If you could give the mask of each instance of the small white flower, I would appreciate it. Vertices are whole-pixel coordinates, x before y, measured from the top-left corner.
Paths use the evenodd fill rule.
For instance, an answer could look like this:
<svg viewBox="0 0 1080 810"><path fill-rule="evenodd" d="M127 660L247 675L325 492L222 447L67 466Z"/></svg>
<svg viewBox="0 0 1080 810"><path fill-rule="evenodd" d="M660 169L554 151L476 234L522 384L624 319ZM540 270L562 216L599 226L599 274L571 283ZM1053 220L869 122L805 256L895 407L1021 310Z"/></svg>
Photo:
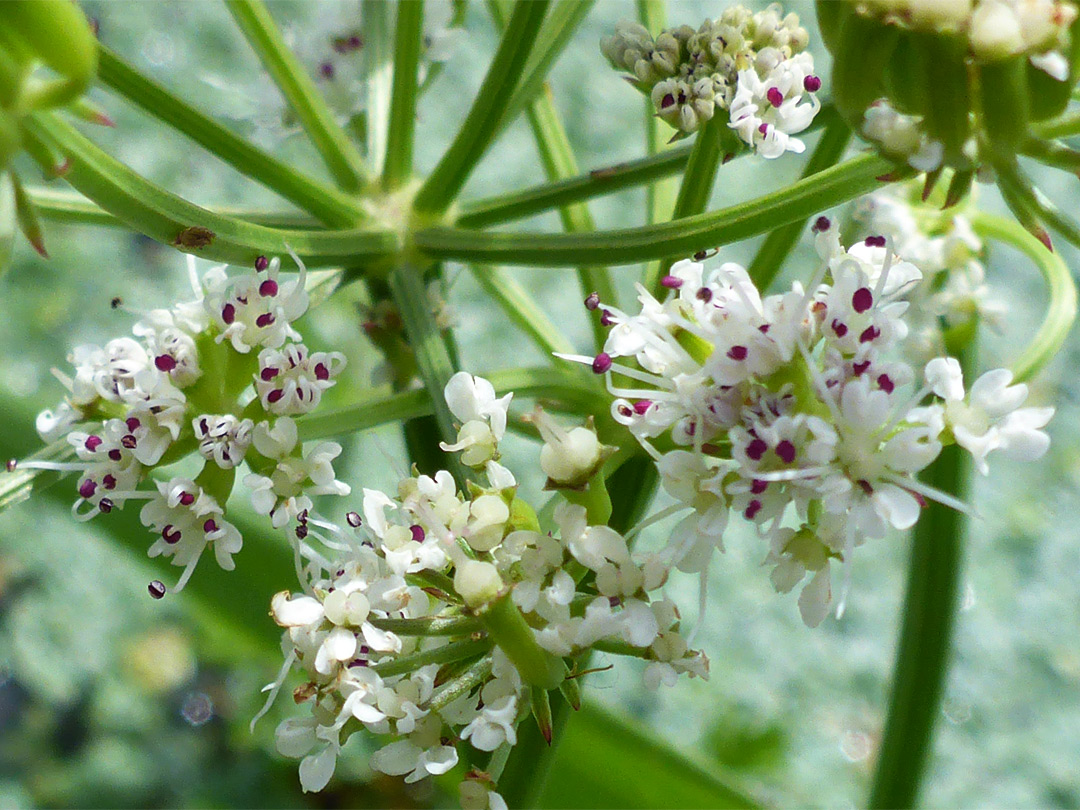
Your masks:
<svg viewBox="0 0 1080 810"><path fill-rule="evenodd" d="M252 439L253 423L249 418L241 420L230 414L218 415L204 414L192 420L195 437L199 444L199 453L205 458L223 469L232 469L242 461Z"/></svg>
<svg viewBox="0 0 1080 810"><path fill-rule="evenodd" d="M338 352L320 352L310 353L305 345L297 343L289 343L280 348L265 348L259 354L259 371L255 376L255 386L263 406L269 413L280 415L292 415L308 413L318 406L323 392L334 385L334 379L345 365L344 355Z"/></svg>

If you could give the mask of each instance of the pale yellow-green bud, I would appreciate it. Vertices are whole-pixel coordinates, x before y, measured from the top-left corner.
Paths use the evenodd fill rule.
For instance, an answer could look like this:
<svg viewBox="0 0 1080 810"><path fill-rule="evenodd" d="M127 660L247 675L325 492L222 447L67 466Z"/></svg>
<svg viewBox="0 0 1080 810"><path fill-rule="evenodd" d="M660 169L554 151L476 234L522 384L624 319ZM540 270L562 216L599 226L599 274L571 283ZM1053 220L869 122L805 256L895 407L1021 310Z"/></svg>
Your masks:
<svg viewBox="0 0 1080 810"><path fill-rule="evenodd" d="M496 567L492 563L476 560L465 560L455 568L454 587L469 608L478 609L495 600L502 592L504 585Z"/></svg>
<svg viewBox="0 0 1080 810"><path fill-rule="evenodd" d="M1018 19L1012 8L999 0L984 0L975 11L971 19L969 33L970 47L973 55L980 60L993 61L1004 59L1022 52L1025 47Z"/></svg>

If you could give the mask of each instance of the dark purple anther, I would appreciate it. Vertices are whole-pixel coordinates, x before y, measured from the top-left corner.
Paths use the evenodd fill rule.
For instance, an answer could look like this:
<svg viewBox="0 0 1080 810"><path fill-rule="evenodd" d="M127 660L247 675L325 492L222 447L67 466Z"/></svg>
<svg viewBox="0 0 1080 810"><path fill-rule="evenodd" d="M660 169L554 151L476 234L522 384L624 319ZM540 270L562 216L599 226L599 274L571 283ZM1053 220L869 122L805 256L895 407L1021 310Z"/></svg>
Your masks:
<svg viewBox="0 0 1080 810"><path fill-rule="evenodd" d="M229 325L233 323L235 319L235 308L233 304L229 303L224 306L222 310L222 319L225 324Z"/></svg>
<svg viewBox="0 0 1080 810"><path fill-rule="evenodd" d="M109 459L113 461L120 461L122 458L122 452L118 449L114 448L108 451L108 455Z"/></svg>
<svg viewBox="0 0 1080 810"><path fill-rule="evenodd" d="M766 97L770 104L775 108L779 108L782 104L784 100L784 95L778 88L774 87L767 90Z"/></svg>
<svg viewBox="0 0 1080 810"><path fill-rule="evenodd" d="M125 449L135 449L137 446L137 438L130 434L127 434L121 438L120 443Z"/></svg>
<svg viewBox="0 0 1080 810"><path fill-rule="evenodd" d="M85 441L84 446L87 451L93 452L104 442L101 438L95 435L89 435Z"/></svg>
<svg viewBox="0 0 1080 810"><path fill-rule="evenodd" d="M6 465L6 472L11 473L15 471L17 467L17 459L12 458L7 460Z"/></svg>
<svg viewBox="0 0 1080 810"><path fill-rule="evenodd" d="M762 457L768 448L766 443L761 438L754 438L747 446L745 451L748 458L755 461L759 461Z"/></svg>
<svg viewBox="0 0 1080 810"><path fill-rule="evenodd" d="M741 361L745 360L748 354L748 350L746 346L737 345L730 348L726 355L731 359L737 361Z"/></svg>
<svg viewBox="0 0 1080 810"><path fill-rule="evenodd" d="M612 358L605 352L600 352L594 359L591 366L594 373L601 374L606 373L612 367Z"/></svg>
<svg viewBox="0 0 1080 810"><path fill-rule="evenodd" d="M828 217L823 216L819 216L815 221L812 227L812 233L820 233L828 230L831 226L831 222Z"/></svg>
<svg viewBox="0 0 1080 810"><path fill-rule="evenodd" d="M665 275L661 280L661 286L670 289L679 289L683 284L683 280L673 275Z"/></svg>
<svg viewBox="0 0 1080 810"><path fill-rule="evenodd" d="M346 514L346 520L349 526L356 528L360 527L363 524L360 516L356 511L351 511Z"/></svg>
<svg viewBox="0 0 1080 810"><path fill-rule="evenodd" d="M257 317L255 322L257 327L263 328L273 324L275 320L273 314L268 312L262 314Z"/></svg>
<svg viewBox="0 0 1080 810"><path fill-rule="evenodd" d="M270 381L276 377L280 373L279 369L272 367L265 367L260 372L260 378L264 381Z"/></svg>
<svg viewBox="0 0 1080 810"><path fill-rule="evenodd" d="M328 380L330 376L328 368L322 363L317 363L314 370L316 379L323 381Z"/></svg>
<svg viewBox="0 0 1080 810"><path fill-rule="evenodd" d="M744 515L747 520L753 520L756 515L762 508L762 503L757 499L750 501L744 513Z"/></svg>
<svg viewBox="0 0 1080 810"><path fill-rule="evenodd" d="M182 537L182 533L171 524L167 524L163 528L161 532L162 539L168 544L172 545L178 543Z"/></svg>
<svg viewBox="0 0 1080 810"><path fill-rule="evenodd" d="M267 401L272 404L278 402L284 395L284 391L280 389L275 389L270 392L267 396Z"/></svg>
<svg viewBox="0 0 1080 810"><path fill-rule="evenodd" d="M766 123L761 123L758 128L758 132L764 136L768 136L769 125Z"/></svg>
<svg viewBox="0 0 1080 810"><path fill-rule="evenodd" d="M203 525L203 531L208 534L216 532L219 530L219 526L213 518L210 518L205 521Z"/></svg>
<svg viewBox="0 0 1080 810"><path fill-rule="evenodd" d="M778 443L775 449L776 453L785 464L791 464L794 460L796 456L796 449L794 445L791 441L785 439Z"/></svg>
<svg viewBox="0 0 1080 810"><path fill-rule="evenodd" d="M96 490L97 484L93 480L88 478L83 480L78 487L78 492L81 497L85 499L91 498Z"/></svg>
<svg viewBox="0 0 1080 810"><path fill-rule="evenodd" d="M160 600L166 595L166 587L160 580L152 580L148 586L148 592L152 598Z"/></svg>
<svg viewBox="0 0 1080 810"><path fill-rule="evenodd" d="M855 376L861 376L868 369L871 364L869 360L865 360L865 361L853 363L852 369Z"/></svg>
<svg viewBox="0 0 1080 810"><path fill-rule="evenodd" d="M871 342L881 335L880 330L872 325L864 330L860 335L859 340L862 343Z"/></svg>
<svg viewBox="0 0 1080 810"><path fill-rule="evenodd" d="M410 527L412 540L418 543L422 543L426 536L425 532L422 526L415 524Z"/></svg>
<svg viewBox="0 0 1080 810"><path fill-rule="evenodd" d="M103 487L107 490L114 490L117 484L116 478L111 474L107 474L102 478L102 483Z"/></svg>
<svg viewBox="0 0 1080 810"><path fill-rule="evenodd" d="M260 255L256 258L254 266L257 272L261 272L266 270L269 264L268 258L264 255Z"/></svg>
<svg viewBox="0 0 1080 810"><path fill-rule="evenodd" d="M856 482L864 492L865 494L869 495L873 494L874 490L871 484L867 480L861 479Z"/></svg>
<svg viewBox="0 0 1080 810"><path fill-rule="evenodd" d="M594 291L587 296L584 301L584 305L587 310L592 311L596 310L600 304L600 298L598 293Z"/></svg>
<svg viewBox="0 0 1080 810"><path fill-rule="evenodd" d="M881 374L877 379L878 384L882 390L889 394L891 394L895 388L895 384L887 374Z"/></svg>
<svg viewBox="0 0 1080 810"><path fill-rule="evenodd" d="M713 297L713 291L708 287L701 287L696 294L696 298L706 303L710 302Z"/></svg>
<svg viewBox="0 0 1080 810"><path fill-rule="evenodd" d="M865 244L870 247L886 247L886 238L882 235L878 235L876 236L870 236L865 239Z"/></svg>
<svg viewBox="0 0 1080 810"><path fill-rule="evenodd" d="M855 291L852 297L852 305L854 310L858 313L863 313L870 309L873 305L873 295L870 289L862 287Z"/></svg>
<svg viewBox="0 0 1080 810"><path fill-rule="evenodd" d="M751 493L757 495L764 493L767 489L769 485L769 482L758 479L753 479L751 486Z"/></svg>
<svg viewBox="0 0 1080 810"><path fill-rule="evenodd" d="M808 92L816 92L821 89L822 83L819 77L813 75L809 75L804 78L803 83L804 89Z"/></svg>
<svg viewBox="0 0 1080 810"><path fill-rule="evenodd" d="M842 338L848 333L848 325L835 318L831 325L832 328L837 337Z"/></svg>
<svg viewBox="0 0 1080 810"><path fill-rule="evenodd" d="M192 505L195 501L195 495L191 493L186 492L182 492L179 497L179 503L184 506L188 506Z"/></svg>
<svg viewBox="0 0 1080 810"><path fill-rule="evenodd" d="M675 99L673 94L669 93L662 96L660 108L663 109L667 109L675 104Z"/></svg>
<svg viewBox="0 0 1080 810"><path fill-rule="evenodd" d="M170 355L164 354L156 357L154 361L155 367L160 371L167 373L173 371L177 366L177 361Z"/></svg>
<svg viewBox="0 0 1080 810"><path fill-rule="evenodd" d="M108 497L100 499L98 506L101 513L106 514L112 511L114 507L114 502Z"/></svg>
<svg viewBox="0 0 1080 810"><path fill-rule="evenodd" d="M138 429L142 425L139 419L135 417L129 417L124 421L127 427L129 432L133 432Z"/></svg>
<svg viewBox="0 0 1080 810"><path fill-rule="evenodd" d="M272 297L277 295L279 288L277 282L273 279L268 278L261 283L259 287L259 292L262 297Z"/></svg>
<svg viewBox="0 0 1080 810"><path fill-rule="evenodd" d="M639 415L644 415L653 404L651 400L644 399L636 402L633 407L634 412Z"/></svg>
<svg viewBox="0 0 1080 810"><path fill-rule="evenodd" d="M329 62L324 62L319 66L319 70L322 77L332 80L335 74L335 70L333 64Z"/></svg>
<svg viewBox="0 0 1080 810"><path fill-rule="evenodd" d="M308 536L309 530L308 526L305 524L301 524L296 527L295 531L296 537L300 540L304 540Z"/></svg>

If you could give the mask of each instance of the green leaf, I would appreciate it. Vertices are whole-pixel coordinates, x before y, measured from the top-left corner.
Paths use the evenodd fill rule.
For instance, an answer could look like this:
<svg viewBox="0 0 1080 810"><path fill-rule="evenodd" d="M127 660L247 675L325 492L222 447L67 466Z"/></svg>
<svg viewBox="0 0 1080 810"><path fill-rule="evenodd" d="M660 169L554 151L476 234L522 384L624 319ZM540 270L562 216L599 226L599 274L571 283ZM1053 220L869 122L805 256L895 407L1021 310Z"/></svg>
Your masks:
<svg viewBox="0 0 1080 810"><path fill-rule="evenodd" d="M764 803L731 775L706 766L692 756L673 749L658 741L655 734L611 713L587 705L566 728L539 804L542 808L760 808Z"/></svg>
<svg viewBox="0 0 1080 810"><path fill-rule="evenodd" d="M673 255L690 255L699 250L747 239L784 224L806 218L877 188L882 181L877 178L889 173L897 180L895 164L875 155L865 154L767 195L714 212L705 213L672 222L589 233L543 234L504 232L488 233L438 226L419 230L413 235L416 247L433 258L492 263L556 267L589 264L622 265Z"/></svg>
<svg viewBox="0 0 1080 810"><path fill-rule="evenodd" d="M108 87L144 110L187 136L250 178L272 190L330 226L351 226L368 217L359 202L334 188L313 180L247 142L136 70L105 47L100 48L99 80Z"/></svg>
<svg viewBox="0 0 1080 810"><path fill-rule="evenodd" d="M362 189L367 183L366 172L361 155L340 126L309 74L285 43L281 33L265 5L259 0L226 0L226 4L248 41L279 88L324 161L331 174L342 189L352 192Z"/></svg>
<svg viewBox="0 0 1080 810"><path fill-rule="evenodd" d="M400 237L390 231L362 229L327 231L273 229L215 213L186 201L155 185L103 151L58 117L49 113L36 113L24 119L27 143L36 143L45 153L53 149L65 155L69 165L64 177L74 188L134 229L164 244L210 259L248 266L261 254L281 255L285 264L291 263L287 255L289 246L312 266L359 266L385 258L400 249ZM184 238L191 233L203 237L194 241Z"/></svg>

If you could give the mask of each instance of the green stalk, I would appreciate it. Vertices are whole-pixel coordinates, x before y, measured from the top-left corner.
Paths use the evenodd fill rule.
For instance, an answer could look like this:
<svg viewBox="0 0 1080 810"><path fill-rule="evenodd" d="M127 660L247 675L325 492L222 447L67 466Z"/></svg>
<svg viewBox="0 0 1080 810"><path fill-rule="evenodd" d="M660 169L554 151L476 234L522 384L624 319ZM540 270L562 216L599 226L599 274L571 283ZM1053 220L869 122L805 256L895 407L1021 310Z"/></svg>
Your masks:
<svg viewBox="0 0 1080 810"><path fill-rule="evenodd" d="M393 7L391 2L380 2L361 3L361 28L364 45L361 52L363 73L366 87L366 130L365 135L366 151L374 172L382 172L382 162L386 152L389 123L390 100L392 95L393 69L391 22Z"/></svg>
<svg viewBox="0 0 1080 810"><path fill-rule="evenodd" d="M98 77L102 83L134 104L185 135L248 177L274 191L330 226L351 226L367 217L359 202L334 188L309 178L239 137L149 78L144 76L103 45L100 49Z"/></svg>
<svg viewBox="0 0 1080 810"><path fill-rule="evenodd" d="M528 118L548 180L557 180L577 175L578 169L568 136L559 118L549 88L545 85L546 91L527 108ZM617 294L607 269L602 266L588 266L577 269L582 298L593 292L597 292L602 302L618 306ZM559 212L564 230L569 233L575 233L595 231L595 223L585 202L561 207ZM607 337L607 329L600 322L599 317L590 317L590 321L597 350L601 349Z"/></svg>
<svg viewBox="0 0 1080 810"><path fill-rule="evenodd" d="M43 219L59 222L110 227L126 227L125 223L81 195L65 190L39 186L25 188L28 196L38 210ZM238 207L211 206L206 209L220 215L268 227L289 228L313 228L318 225L309 215L294 212Z"/></svg>
<svg viewBox="0 0 1080 810"><path fill-rule="evenodd" d="M727 128L727 115L714 115L698 132L679 189L671 219L679 220L706 211L722 156L721 136ZM643 283L655 295L662 296L664 291L659 282L682 255L664 256L658 265L652 265Z"/></svg>
<svg viewBox="0 0 1080 810"><path fill-rule="evenodd" d="M631 264L672 255L690 255L701 249L740 241L855 198L879 186L883 174L899 180L910 172L897 176L895 165L873 154L865 154L789 186L745 203L675 221L632 228L572 234L486 233L440 226L425 228L414 233L414 244L419 250L438 259L538 266L574 266L584 263L602 265Z"/></svg>
<svg viewBox="0 0 1080 810"><path fill-rule="evenodd" d="M499 122L497 136L542 92L544 83L551 68L596 0L557 0L548 16L544 21L537 36L536 41L523 70L522 78L514 91Z"/></svg>
<svg viewBox="0 0 1080 810"><path fill-rule="evenodd" d="M536 345L548 356L556 352L573 354L574 347L525 289L509 272L501 268L470 265L473 276L488 295L495 300L515 325L531 338Z"/></svg>
<svg viewBox="0 0 1080 810"><path fill-rule="evenodd" d="M402 318L409 344L413 350L420 376L431 400L440 435L446 443L455 443L457 436L455 418L445 401L444 388L455 370L447 344L437 327L429 307L426 286L420 269L410 264L402 264L391 270L389 284L395 304ZM447 466L463 491L473 472L461 465L458 454L448 454Z"/></svg>
<svg viewBox="0 0 1080 810"><path fill-rule="evenodd" d="M456 221L460 227L477 228L524 218L542 212L667 177L683 170L691 152L692 144L684 144L658 154L592 170L576 177L546 183L530 188L463 204L461 214Z"/></svg>
<svg viewBox="0 0 1080 810"><path fill-rule="evenodd" d="M423 666L431 664L442 664L463 660L486 652L492 648L492 641L487 638L475 640L469 639L454 642L428 650L402 657L383 663L372 665L371 670L382 677L410 673Z"/></svg>
<svg viewBox="0 0 1080 810"><path fill-rule="evenodd" d="M497 125L505 110L536 37L548 5L548 0L518 0L497 50L476 98L454 140L416 196L413 207L419 214L440 215L449 207L495 136Z"/></svg>
<svg viewBox="0 0 1080 810"><path fill-rule="evenodd" d="M246 38L279 88L337 183L344 191L353 192L361 190L366 184L366 171L360 154L336 121L332 112L307 71L287 46L266 5L260 0L226 0L226 5Z"/></svg>
<svg viewBox="0 0 1080 810"><path fill-rule="evenodd" d="M429 617L405 619L398 619L370 617L366 620L379 629L400 635L413 636L453 636L458 635L465 636L482 630L482 622L471 616L458 616L456 617Z"/></svg>
<svg viewBox="0 0 1080 810"><path fill-rule="evenodd" d="M1019 249L1036 264L1047 283L1049 302L1043 321L1035 335L1012 366L1015 382L1024 382L1040 371L1060 351L1077 318L1077 286L1072 274L1059 254L1048 251L1043 244L1015 221L976 210L970 217L974 229L981 237L998 240Z"/></svg>
<svg viewBox="0 0 1080 810"><path fill-rule="evenodd" d="M1021 145L1020 152L1046 165L1074 173L1080 172L1080 152L1057 142L1030 138Z"/></svg>
<svg viewBox="0 0 1080 810"><path fill-rule="evenodd" d="M386 156L383 164L382 185L388 191L396 189L411 176L415 130L418 69L423 31L423 0L407 0L398 4L395 37L393 86L391 100Z"/></svg>
<svg viewBox="0 0 1080 810"><path fill-rule="evenodd" d="M207 210L184 200L150 182L119 161L104 152L56 115L42 112L27 116L22 123L26 140L46 155L51 148L65 155L69 165L64 177L76 189L133 229L162 243L205 258L240 265L251 265L258 255L279 255L287 266L292 263L287 254L290 246L309 266L359 265L384 259L400 250L400 237L391 231L357 229L334 231L293 230L267 228Z"/></svg>
<svg viewBox="0 0 1080 810"><path fill-rule="evenodd" d="M760 290L767 290L800 238L807 221L803 219L782 226L770 232L759 248L748 269L749 274ZM803 179L810 178L819 172L836 165L844 153L851 138L851 130L835 110L821 112L818 117L827 116L828 121L815 149L807 162L801 175Z"/></svg>
<svg viewBox="0 0 1080 810"><path fill-rule="evenodd" d="M964 515L950 507L931 501L914 527L903 618L895 664L889 709L869 802L871 809L912 808L918 799L920 783L931 749L934 726L940 711L940 703L948 665L963 556ZM945 448L937 460L920 476L924 482L953 497L964 498L969 476L970 459L957 444ZM966 373L971 372L971 349L959 357Z"/></svg>
<svg viewBox="0 0 1080 810"><path fill-rule="evenodd" d="M565 675L562 661L540 647L531 629L512 599L510 593L506 591L492 602L484 606L478 614L490 636L515 666L525 683L547 689L556 688Z"/></svg>
<svg viewBox="0 0 1080 810"><path fill-rule="evenodd" d="M1030 126L1030 132L1037 137L1045 139L1067 138L1080 135L1080 111L1074 111L1053 120L1039 123L1035 123Z"/></svg>

